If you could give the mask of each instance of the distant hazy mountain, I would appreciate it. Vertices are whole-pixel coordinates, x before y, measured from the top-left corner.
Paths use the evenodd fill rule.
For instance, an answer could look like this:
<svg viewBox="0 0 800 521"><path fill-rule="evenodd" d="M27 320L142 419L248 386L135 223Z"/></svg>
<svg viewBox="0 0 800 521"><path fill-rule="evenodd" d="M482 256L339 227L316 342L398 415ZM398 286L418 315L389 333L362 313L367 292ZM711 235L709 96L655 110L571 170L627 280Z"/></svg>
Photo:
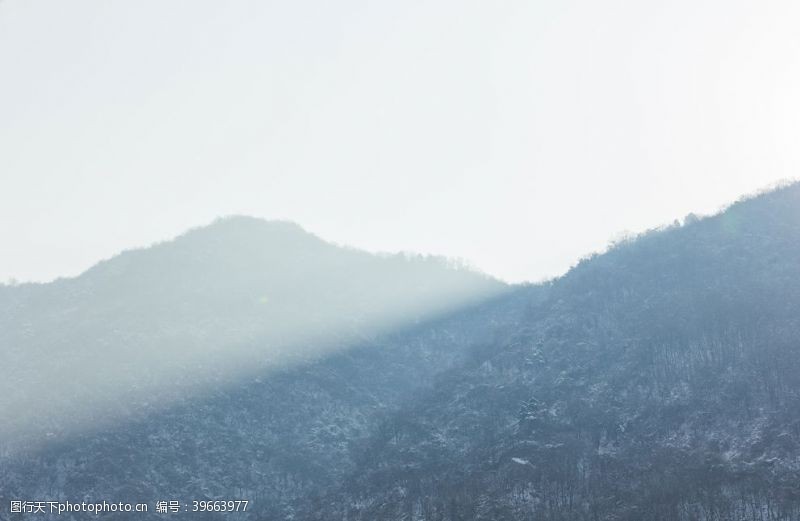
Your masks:
<svg viewBox="0 0 800 521"><path fill-rule="evenodd" d="M159 407L269 369L303 363L372 338L490 298L506 290L504 283L433 257L370 254L329 244L289 223L234 216L150 248L129 251L97 265L78 277L50 283L0 287L0 408L0 446L23 440L27 445L40 440L50 441L124 417L146 414Z"/></svg>
<svg viewBox="0 0 800 521"><path fill-rule="evenodd" d="M671 520L690 521L800 520L800 184L737 203L719 215L653 231L581 262L565 276L545 285L510 287L437 259L371 255L326 244L292 225L241 218L225 220L149 249L125 253L76 278L50 284L0 288L0 399L5 450L0 456L0 506L12 499L140 501L211 499L249 499L252 509L236 518L278 520ZM108 519L162 519L153 513ZM209 513L191 518L230 519L230 514Z"/></svg>

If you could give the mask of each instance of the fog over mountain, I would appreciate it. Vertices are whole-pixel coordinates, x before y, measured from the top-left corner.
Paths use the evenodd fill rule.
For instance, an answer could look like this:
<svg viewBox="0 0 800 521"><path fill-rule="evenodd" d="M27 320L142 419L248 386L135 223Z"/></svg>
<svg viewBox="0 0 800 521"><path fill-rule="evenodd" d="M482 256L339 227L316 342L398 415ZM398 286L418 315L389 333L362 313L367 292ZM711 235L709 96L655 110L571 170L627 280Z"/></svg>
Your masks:
<svg viewBox="0 0 800 521"><path fill-rule="evenodd" d="M137 502L248 499L248 512L174 513L192 519L431 521L482 520L800 520L800 183L737 202L715 217L687 219L611 246L607 252L586 257L563 277L542 284L509 286L439 258L372 254L328 244L292 224L241 217L224 219L148 249L125 252L70 280L0 287L0 505L15 499ZM163 519L153 511L146 514L103 514L108 519ZM52 519L85 519L76 513ZM0 519L17 519L5 509Z"/></svg>
<svg viewBox="0 0 800 521"><path fill-rule="evenodd" d="M271 369L302 363L368 340L381 333L408 326L497 295L508 288L502 283L435 257L396 255L378 256L329 244L292 224L235 216L192 230L172 241L146 249L129 251L97 265L80 276L51 283L0 287L0 343L5 363L0 366L0 413L6 419L0 426L4 441L24 438L26 445L43 439L67 437L77 430L148 411L195 393Z"/></svg>

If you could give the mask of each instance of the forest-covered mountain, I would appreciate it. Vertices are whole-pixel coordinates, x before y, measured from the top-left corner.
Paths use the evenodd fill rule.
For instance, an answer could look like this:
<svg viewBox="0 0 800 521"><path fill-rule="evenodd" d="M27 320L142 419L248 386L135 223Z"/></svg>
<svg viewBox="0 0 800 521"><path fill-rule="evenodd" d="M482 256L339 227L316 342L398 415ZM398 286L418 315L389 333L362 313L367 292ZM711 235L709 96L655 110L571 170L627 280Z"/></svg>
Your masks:
<svg viewBox="0 0 800 521"><path fill-rule="evenodd" d="M313 509L315 519L400 520L800 520L800 185L795 185L735 204L722 214L655 231L587 259L549 287L546 298L532 308L515 332L461 370L444 373L430 390L394 415L361 454L357 468L341 488Z"/></svg>
<svg viewBox="0 0 800 521"><path fill-rule="evenodd" d="M326 244L292 225L245 219L225 220L150 249L126 253L99 265L76 279L0 289L0 345L2 357L3 418L22 418L4 425L0 473L0 503L16 498L131 501L249 498L253 507L240 519L351 520L800 520L800 184L738 202L710 219L691 219L613 246L606 253L586 258L563 277L543 285L511 287L435 259L375 256ZM83 368L102 369L111 361L118 369L98 378ZM58 368L73 367L82 378L59 377ZM208 520L231 515L208 513Z"/></svg>

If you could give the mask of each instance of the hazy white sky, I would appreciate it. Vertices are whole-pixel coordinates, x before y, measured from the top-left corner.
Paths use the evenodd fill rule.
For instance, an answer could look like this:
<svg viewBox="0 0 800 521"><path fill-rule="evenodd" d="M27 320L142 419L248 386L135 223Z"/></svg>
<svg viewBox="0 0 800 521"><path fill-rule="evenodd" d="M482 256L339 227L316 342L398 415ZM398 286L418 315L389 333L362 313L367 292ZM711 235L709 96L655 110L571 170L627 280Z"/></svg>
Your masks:
<svg viewBox="0 0 800 521"><path fill-rule="evenodd" d="M624 230L639 231L693 212L705 213L778 179L797 177L800 164L800 3L792 0L544 1L222 1L4 0L0 10L0 279L43 280L76 274L123 249L164 239L228 213L294 220L325 239L373 250L432 252L459 257L505 280L537 279L561 273L582 254L599 249Z"/></svg>

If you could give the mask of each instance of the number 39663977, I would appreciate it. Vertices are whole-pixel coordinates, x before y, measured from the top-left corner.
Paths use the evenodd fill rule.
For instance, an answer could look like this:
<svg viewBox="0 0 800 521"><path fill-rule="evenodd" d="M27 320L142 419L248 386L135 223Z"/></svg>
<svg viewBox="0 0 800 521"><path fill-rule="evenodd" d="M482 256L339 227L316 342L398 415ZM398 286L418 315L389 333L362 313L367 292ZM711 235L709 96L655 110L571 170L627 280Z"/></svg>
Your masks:
<svg viewBox="0 0 800 521"><path fill-rule="evenodd" d="M242 512L246 511L249 501L247 500L210 500L208 501L192 501L192 506L191 511L196 512Z"/></svg>

